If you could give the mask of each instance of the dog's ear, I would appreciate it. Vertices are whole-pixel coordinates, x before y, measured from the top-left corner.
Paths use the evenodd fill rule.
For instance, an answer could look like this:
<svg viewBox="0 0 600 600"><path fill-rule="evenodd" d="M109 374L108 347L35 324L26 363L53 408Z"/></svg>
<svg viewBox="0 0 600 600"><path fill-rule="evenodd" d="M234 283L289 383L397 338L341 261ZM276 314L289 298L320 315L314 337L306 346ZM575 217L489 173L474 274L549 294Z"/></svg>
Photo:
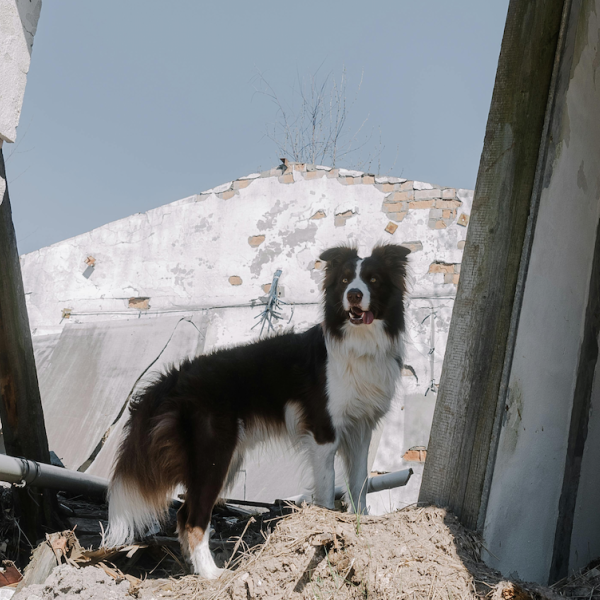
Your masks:
<svg viewBox="0 0 600 600"><path fill-rule="evenodd" d="M358 257L358 253L356 248L344 246L337 247L334 247L326 250L321 254L319 258L327 263L326 267L329 269L334 268L347 261Z"/></svg>
<svg viewBox="0 0 600 600"><path fill-rule="evenodd" d="M375 247L372 252L372 256L385 263L389 267L393 268L398 266L405 265L407 261L406 258L411 252L409 248L400 245L390 244L384 244Z"/></svg>
<svg viewBox="0 0 600 600"><path fill-rule="evenodd" d="M405 282L407 259L408 254L410 254L410 249L403 246L391 244L383 244L375 247L372 252L372 257L377 259L384 263L389 270L393 280L398 287L405 290Z"/></svg>

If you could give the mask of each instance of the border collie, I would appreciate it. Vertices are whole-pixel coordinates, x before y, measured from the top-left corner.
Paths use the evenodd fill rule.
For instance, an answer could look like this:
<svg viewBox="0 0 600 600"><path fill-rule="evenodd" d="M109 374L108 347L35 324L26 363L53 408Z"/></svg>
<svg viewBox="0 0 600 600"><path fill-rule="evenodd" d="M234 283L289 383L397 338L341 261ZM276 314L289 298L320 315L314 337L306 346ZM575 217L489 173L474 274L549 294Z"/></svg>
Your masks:
<svg viewBox="0 0 600 600"><path fill-rule="evenodd" d="M215 565L208 546L211 512L222 491L232 484L248 449L272 436L286 436L306 450L314 475L314 503L331 509L334 505L334 457L338 450L344 462L351 511L366 511L367 456L373 428L389 409L402 364L402 335L405 326L404 311L405 280L408 249L397 245L377 245L369 258L360 258L355 248L334 246L319 257L326 262L324 282L324 322L302 333L286 333L237 347L222 349L185 361L161 375L134 399L123 439L117 455L109 490L109 530L104 544L111 547L131 543L165 515L176 486L183 485L186 497L177 517L180 546L195 573L208 578L217 578L222 570Z"/></svg>

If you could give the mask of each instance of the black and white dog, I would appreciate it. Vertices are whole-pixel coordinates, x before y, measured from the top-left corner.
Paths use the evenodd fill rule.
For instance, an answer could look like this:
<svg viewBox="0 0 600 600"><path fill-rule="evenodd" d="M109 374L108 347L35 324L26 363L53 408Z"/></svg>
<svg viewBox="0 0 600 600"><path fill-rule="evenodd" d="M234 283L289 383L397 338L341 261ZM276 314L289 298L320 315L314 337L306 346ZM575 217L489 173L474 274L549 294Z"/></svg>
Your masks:
<svg viewBox="0 0 600 600"><path fill-rule="evenodd" d="M272 436L288 436L306 450L314 473L314 503L330 508L334 506L334 456L339 450L345 466L352 509L364 512L366 505L367 457L373 428L388 410L401 369L406 265L409 249L395 245L375 246L370 257L361 259L354 248L337 247L324 251L320 258L326 262L324 285L324 322L302 333L286 333L238 347L224 349L190 359L162 375L135 398L114 468L109 491L109 529L105 544L110 547L130 543L164 516L176 486L185 487L185 501L178 513L178 531L182 549L196 573L211 579L220 576L208 546L212 508L225 488L232 483L248 449Z"/></svg>

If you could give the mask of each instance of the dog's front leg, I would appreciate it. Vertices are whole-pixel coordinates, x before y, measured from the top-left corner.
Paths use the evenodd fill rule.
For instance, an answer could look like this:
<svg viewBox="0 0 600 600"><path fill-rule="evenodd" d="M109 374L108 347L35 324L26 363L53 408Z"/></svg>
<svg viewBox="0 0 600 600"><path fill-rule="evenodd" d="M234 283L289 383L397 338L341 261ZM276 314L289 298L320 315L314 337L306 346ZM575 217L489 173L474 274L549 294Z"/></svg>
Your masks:
<svg viewBox="0 0 600 600"><path fill-rule="evenodd" d="M354 434L348 435L341 449L341 453L345 464L349 499L349 511L356 513L366 514L368 512L366 500L368 481L368 454L372 435L372 431L367 429L361 431L358 427Z"/></svg>
<svg viewBox="0 0 600 600"><path fill-rule="evenodd" d="M334 460L337 447L337 442L331 443L319 444L312 440L309 451L314 478L314 488L313 503L330 509L334 509L335 493L335 481Z"/></svg>

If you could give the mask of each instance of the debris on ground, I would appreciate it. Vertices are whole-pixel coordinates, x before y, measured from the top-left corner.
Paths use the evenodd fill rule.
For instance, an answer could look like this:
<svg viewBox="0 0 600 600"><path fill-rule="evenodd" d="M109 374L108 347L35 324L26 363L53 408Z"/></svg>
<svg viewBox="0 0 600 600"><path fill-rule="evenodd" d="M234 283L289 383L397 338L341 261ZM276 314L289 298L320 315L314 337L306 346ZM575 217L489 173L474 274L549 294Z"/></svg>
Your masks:
<svg viewBox="0 0 600 600"><path fill-rule="evenodd" d="M312 506L294 510L289 516L266 519L263 514L237 519L226 517L239 532L234 536L212 538L211 547L220 566L227 566L229 570L216 581L206 581L195 575L183 574L185 568L175 545L158 547L153 539L115 551L78 549L76 544L56 558L61 562L44 582L24 587L13 599L47 600L76 597L92 600L101 599L146 600L163 598L176 599L244 600L255 599L320 599L397 598L458 600L464 598L486 598L490 600L535 600L564 598L557 590L505 579L481 561L479 537L463 528L452 514L436 507L411 507L388 515L373 517L352 515ZM168 556L176 567L169 577L156 577L158 568ZM139 564L153 557L154 567L141 569ZM56 547L47 539L46 544L51 548Z"/></svg>

